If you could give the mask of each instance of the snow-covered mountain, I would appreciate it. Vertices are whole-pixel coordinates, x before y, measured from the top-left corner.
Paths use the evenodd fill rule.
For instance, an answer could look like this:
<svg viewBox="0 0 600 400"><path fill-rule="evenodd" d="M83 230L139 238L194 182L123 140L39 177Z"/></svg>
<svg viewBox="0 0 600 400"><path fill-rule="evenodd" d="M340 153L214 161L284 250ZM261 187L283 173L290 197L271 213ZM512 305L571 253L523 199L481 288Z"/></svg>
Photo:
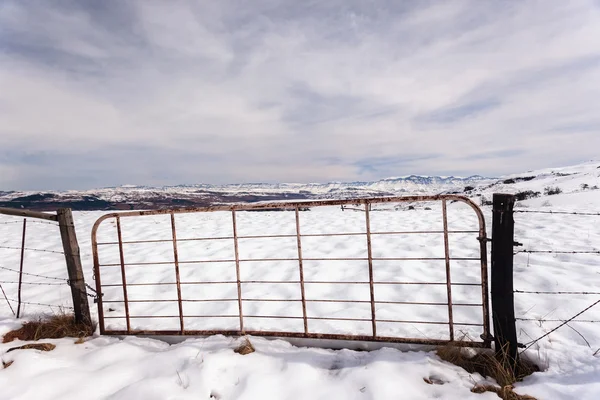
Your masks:
<svg viewBox="0 0 600 400"><path fill-rule="evenodd" d="M155 187L128 185L116 187L82 191L50 192L0 192L0 206L42 209L51 209L61 206L82 210L148 208L199 206L221 203L308 199L370 197L406 194L428 194L449 191L462 191L465 186L485 183L492 184L495 180L478 176L464 177L411 176L389 178L373 182L358 182L302 183L254 183L219 185L201 184Z"/></svg>
<svg viewBox="0 0 600 400"><path fill-rule="evenodd" d="M79 210L150 209L172 207L187 207L226 203L243 202L371 197L395 195L417 195L447 193L459 193L478 200L483 204L489 203L492 193L500 192L517 194L519 200L540 199L553 195L596 191L600 185L600 162L589 162L573 166L532 171L495 178L485 178L481 176L459 177L424 176L414 175L390 178L372 182L288 183L254 183L219 185L201 184L156 187L127 185L116 187L82 191L48 192L0 192L0 206L48 210L60 207L69 207Z"/></svg>

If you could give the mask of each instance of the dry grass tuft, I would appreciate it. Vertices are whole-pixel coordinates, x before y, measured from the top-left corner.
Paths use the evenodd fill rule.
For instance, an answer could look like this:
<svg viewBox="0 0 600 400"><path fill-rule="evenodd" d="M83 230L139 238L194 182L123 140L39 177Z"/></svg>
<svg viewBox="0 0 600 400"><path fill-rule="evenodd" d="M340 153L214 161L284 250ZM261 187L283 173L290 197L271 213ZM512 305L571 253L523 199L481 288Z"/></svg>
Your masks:
<svg viewBox="0 0 600 400"><path fill-rule="evenodd" d="M77 344L81 344L85 343L85 339L84 337L80 337L73 343Z"/></svg>
<svg viewBox="0 0 600 400"><path fill-rule="evenodd" d="M255 352L255 349L248 338L244 338L244 340L242 344L233 350L235 351L233 352L243 355L247 355L252 353Z"/></svg>
<svg viewBox="0 0 600 400"><path fill-rule="evenodd" d="M504 400L536 400L534 397L526 395L520 395L514 392L514 386L506 386L502 388L490 385L475 385L471 390L471 392L480 394L488 392L497 393L498 397Z"/></svg>
<svg viewBox="0 0 600 400"><path fill-rule="evenodd" d="M3 343L7 343L17 339L24 341L36 341L40 339L51 339L69 337L81 338L92 335L94 331L94 327L83 323L76 323L73 315L65 314L59 314L48 317L40 317L37 321L25 322L22 327L16 330L11 331L4 335L3 339Z"/></svg>
<svg viewBox="0 0 600 400"><path fill-rule="evenodd" d="M471 391L475 393L494 392L504 400L536 400L532 397L528 396L519 395L513 391L513 384L540 370L537 366L527 360L521 359L516 364L512 361L505 350L500 357L492 352L481 352L471 356L466 349L449 345L438 348L437 355L443 360L458 366L464 369L470 373L479 373L481 376L494 378L500 387L489 385L476 385Z"/></svg>
<svg viewBox="0 0 600 400"><path fill-rule="evenodd" d="M51 351L55 349L57 347L53 344L49 343L38 343L34 344L27 344L19 347L15 347L8 350L7 353L12 351L19 350L24 350L31 349L43 351Z"/></svg>
<svg viewBox="0 0 600 400"><path fill-rule="evenodd" d="M14 361L7 361L9 362L2 361L3 368L5 369L9 367L13 364Z"/></svg>

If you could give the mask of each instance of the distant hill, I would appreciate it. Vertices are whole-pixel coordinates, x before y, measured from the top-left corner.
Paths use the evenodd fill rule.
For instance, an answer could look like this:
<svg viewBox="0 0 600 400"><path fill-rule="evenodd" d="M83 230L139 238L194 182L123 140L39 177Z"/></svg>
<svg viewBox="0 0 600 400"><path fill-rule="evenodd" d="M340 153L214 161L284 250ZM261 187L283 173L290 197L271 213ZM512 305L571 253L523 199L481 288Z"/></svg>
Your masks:
<svg viewBox="0 0 600 400"><path fill-rule="evenodd" d="M372 182L340 182L300 184L296 183L284 183L270 184L260 183L217 185L202 184L155 187L129 185L118 187L81 191L49 192L0 192L0 207L26 208L37 210L52 210L62 207L69 207L75 210L106 210L153 209L179 207L196 207L228 203L268 201L353 198L358 197L374 197L409 194L432 194L453 191L462 191L465 186L486 183L494 183L493 179L474 176L464 178L457 177L422 176L412 175L403 177L388 178Z"/></svg>
<svg viewBox="0 0 600 400"><path fill-rule="evenodd" d="M54 210L61 207L69 207L75 210L118 210L196 207L244 202L358 198L389 196L438 194L447 193L462 194L475 200L480 204L489 204L493 193L514 193L520 201L540 200L552 196L584 192L595 192L600 186L600 162L589 162L579 165L533 171L496 178L485 178L480 176L460 177L421 176L415 175L390 178L369 182L296 183L278 183L274 184L258 183L215 185L204 184L155 187L129 185L118 187L81 191L49 192L36 192L0 191L0 207L26 208L36 210Z"/></svg>

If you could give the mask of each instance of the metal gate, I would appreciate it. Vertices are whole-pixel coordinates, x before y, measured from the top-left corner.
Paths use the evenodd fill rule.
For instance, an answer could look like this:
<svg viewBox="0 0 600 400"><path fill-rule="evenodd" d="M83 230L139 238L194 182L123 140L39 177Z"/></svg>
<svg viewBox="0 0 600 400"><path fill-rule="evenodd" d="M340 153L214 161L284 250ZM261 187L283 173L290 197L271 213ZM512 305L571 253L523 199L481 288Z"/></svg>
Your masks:
<svg viewBox="0 0 600 400"><path fill-rule="evenodd" d="M455 195L438 195L296 202L258 203L169 210L138 211L107 214L97 220L92 231L95 282L97 291L100 333L106 335L247 335L292 338L324 339L437 345L450 342L476 347L490 347L485 219L479 207L467 198ZM453 229L449 226L449 208L467 204L466 211L474 220L473 228ZM460 242L456 256L450 246L456 241ZM451 221L461 225L466 213ZM391 252L401 249L408 253L400 255ZM269 248L276 256L265 255Z"/></svg>

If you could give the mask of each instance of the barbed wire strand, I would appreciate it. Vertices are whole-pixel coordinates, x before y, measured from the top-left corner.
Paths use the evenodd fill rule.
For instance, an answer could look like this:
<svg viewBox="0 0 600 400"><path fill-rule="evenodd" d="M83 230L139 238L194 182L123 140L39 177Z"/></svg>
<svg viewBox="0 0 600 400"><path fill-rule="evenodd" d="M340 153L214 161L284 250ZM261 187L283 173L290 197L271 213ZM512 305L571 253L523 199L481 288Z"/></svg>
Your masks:
<svg viewBox="0 0 600 400"><path fill-rule="evenodd" d="M577 212L572 212L552 211L530 210L524 210L518 209L520 210L515 210L512 212L517 213L532 213L549 214L570 215L574 215L593 216L600 216L600 213Z"/></svg>
<svg viewBox="0 0 600 400"><path fill-rule="evenodd" d="M60 251L48 250L32 248L24 248L25 251L31 251L44 252L60 254L64 254L64 252ZM1 249L20 250L21 250L21 247L1 246L0 247Z"/></svg>
<svg viewBox="0 0 600 400"><path fill-rule="evenodd" d="M58 280L68 282L68 280L64 278L53 277L36 274L24 272L21 273L24 275L31 276L41 278L54 280ZM1 266L0 265L0 269L9 271L17 273L20 273L20 271Z"/></svg>
<svg viewBox="0 0 600 400"><path fill-rule="evenodd" d="M600 292L596 292L574 291L534 291L518 290L514 290L514 293L534 294L538 294L565 295L600 295Z"/></svg>
<svg viewBox="0 0 600 400"><path fill-rule="evenodd" d="M59 227L59 226L58 222L47 221L43 221L34 219L27 219L27 224L45 224L54 226ZM19 220L20 221L8 221L0 222L0 225L17 224L23 224L23 221Z"/></svg>
<svg viewBox="0 0 600 400"><path fill-rule="evenodd" d="M526 318L515 318L515 320L524 321L548 322L565 322L565 320L563 319L546 319ZM600 320L573 320L570 322L579 322L592 323L596 323L600 322Z"/></svg>
<svg viewBox="0 0 600 400"><path fill-rule="evenodd" d="M573 320L587 311L595 306L600 303L600 299L595 302L586 308L569 319L564 321L564 322L553 329L542 336L526 344L526 348L522 351L524 352L527 350L536 343L540 341L542 339L548 336L552 333L566 325Z"/></svg>
<svg viewBox="0 0 600 400"><path fill-rule="evenodd" d="M9 284L17 284L22 283L20 284L37 285L47 286L60 285L64 285L67 283L59 283L49 282L51 283L43 282L27 282L9 281L0 281L0 283Z"/></svg>
<svg viewBox="0 0 600 400"><path fill-rule="evenodd" d="M32 305L37 305L50 307L54 307L70 309L74 309L74 308L70 306L60 305L55 305L43 303L31 302L22 301L19 303L23 304ZM15 303L18 303L18 300L12 299L6 299Z"/></svg>
<svg viewBox="0 0 600 400"><path fill-rule="evenodd" d="M54 226L59 227L59 223L56 221L45 221L34 219L28 219L27 221L28 225L30 223L41 224L45 224Z"/></svg>
<svg viewBox="0 0 600 400"><path fill-rule="evenodd" d="M16 316L16 314L3 288L1 284L0 285L0 289L2 292L6 301L9 306L10 309L14 316Z"/></svg>
<svg viewBox="0 0 600 400"><path fill-rule="evenodd" d="M586 251L576 251L554 250L520 250L515 252L514 251L513 255L516 255L520 253L537 254L535 253L552 254L600 254L600 250Z"/></svg>

